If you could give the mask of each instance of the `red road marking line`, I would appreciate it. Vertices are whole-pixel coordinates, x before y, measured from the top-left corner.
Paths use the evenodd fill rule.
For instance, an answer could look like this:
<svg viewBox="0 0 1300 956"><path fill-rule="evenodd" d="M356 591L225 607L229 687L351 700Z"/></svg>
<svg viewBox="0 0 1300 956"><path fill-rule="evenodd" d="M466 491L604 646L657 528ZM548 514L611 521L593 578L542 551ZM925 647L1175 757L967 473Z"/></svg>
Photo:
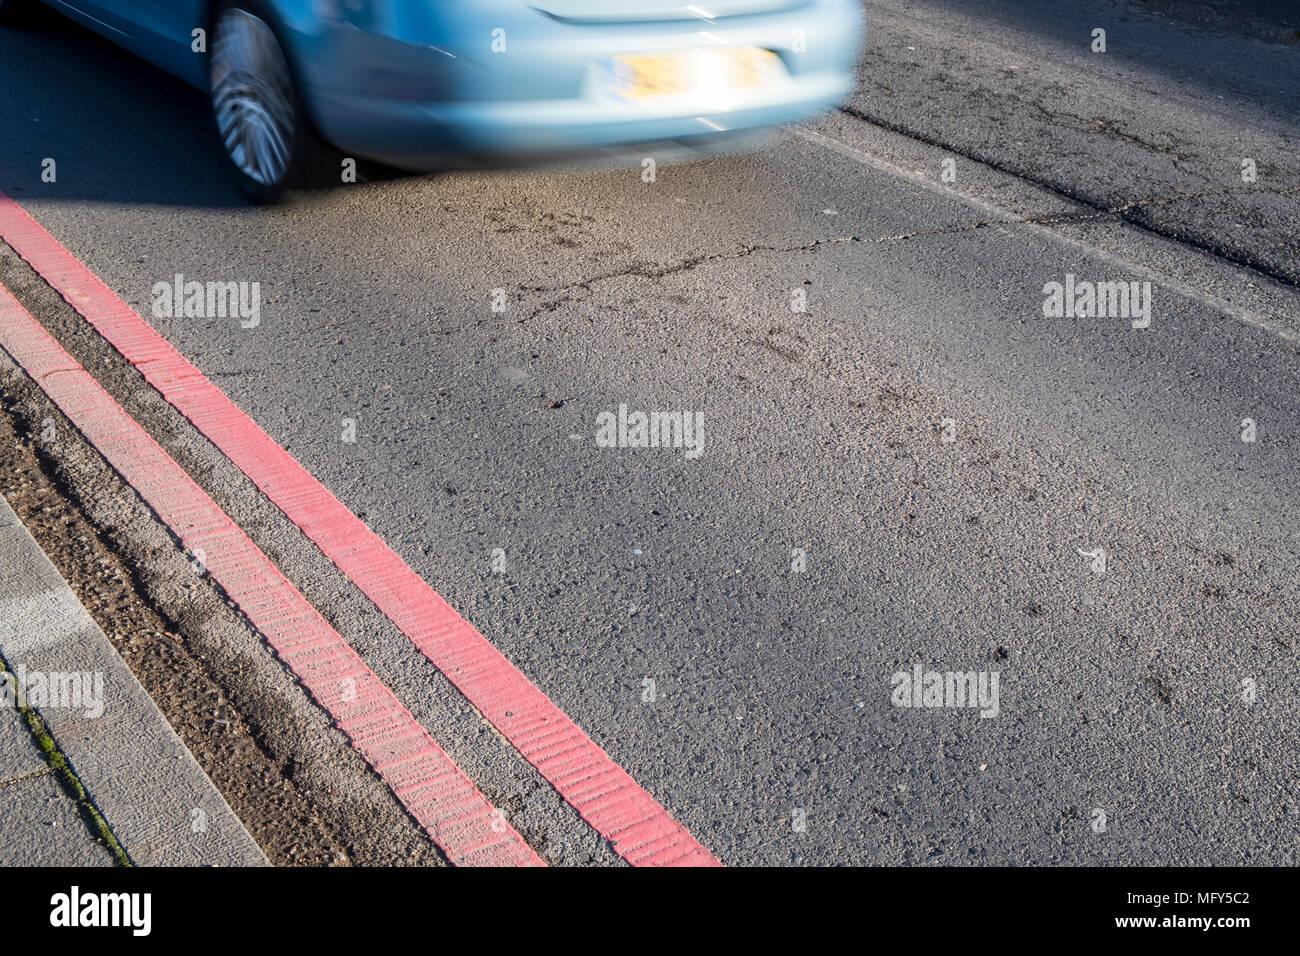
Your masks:
<svg viewBox="0 0 1300 956"><path fill-rule="evenodd" d="M229 595L420 824L457 865L546 865L521 836L500 817L494 818L491 804L345 641L224 512L56 341L5 288L0 284L0 344L189 549L203 548L208 573Z"/></svg>
<svg viewBox="0 0 1300 956"><path fill-rule="evenodd" d="M381 610L597 831L610 840L617 852L634 865L721 865L700 843L491 644L342 503L84 265L5 194L0 191L0 236L142 374L143 378L233 462ZM599 776L602 786L590 785Z"/></svg>

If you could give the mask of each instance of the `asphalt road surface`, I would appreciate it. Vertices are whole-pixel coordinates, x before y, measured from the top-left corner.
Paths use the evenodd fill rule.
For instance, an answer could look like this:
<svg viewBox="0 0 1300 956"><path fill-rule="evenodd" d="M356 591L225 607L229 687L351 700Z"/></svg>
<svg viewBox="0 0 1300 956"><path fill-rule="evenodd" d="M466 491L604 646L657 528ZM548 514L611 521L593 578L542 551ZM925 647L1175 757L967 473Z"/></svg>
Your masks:
<svg viewBox="0 0 1300 956"><path fill-rule="evenodd" d="M57 16L0 37L0 184L380 536L725 864L1297 864L1300 776L1297 670L1300 453L1300 16L1291 4L1049 0L874 2L858 90L843 110L740 155L691 161L652 149L575 167L383 178L270 209L249 207L223 172L202 96ZM282 568L552 863L620 862L482 722L390 623L226 462L0 245L0 277ZM260 282L260 322L154 317L154 284L185 278ZM604 447L598 416L621 408L703 417L699 449ZM1149 282L1149 318L1045 316L1046 284ZM899 706L894 675L922 670L997 675L997 708ZM184 627L216 626L217 607L168 611ZM333 751L305 743L297 759L328 778ZM57 183L40 181L43 158L57 159ZM1091 51L1093 28L1106 29L1107 52ZM659 156L654 182L644 181L642 158Z"/></svg>

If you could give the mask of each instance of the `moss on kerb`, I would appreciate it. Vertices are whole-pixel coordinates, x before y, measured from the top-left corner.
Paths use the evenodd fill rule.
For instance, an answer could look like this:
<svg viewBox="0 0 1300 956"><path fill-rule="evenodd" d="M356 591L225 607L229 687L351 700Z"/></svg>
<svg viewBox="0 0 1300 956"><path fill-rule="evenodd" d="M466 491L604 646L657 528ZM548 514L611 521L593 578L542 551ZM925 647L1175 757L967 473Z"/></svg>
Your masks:
<svg viewBox="0 0 1300 956"><path fill-rule="evenodd" d="M77 804L79 810L94 835L102 841L118 866L131 867L133 863L102 815L94 805L88 793L69 763L46 728L38 713L28 704L16 702L16 708L23 717L32 736L47 762L68 794ZM11 675L6 663L0 657L0 673Z"/></svg>

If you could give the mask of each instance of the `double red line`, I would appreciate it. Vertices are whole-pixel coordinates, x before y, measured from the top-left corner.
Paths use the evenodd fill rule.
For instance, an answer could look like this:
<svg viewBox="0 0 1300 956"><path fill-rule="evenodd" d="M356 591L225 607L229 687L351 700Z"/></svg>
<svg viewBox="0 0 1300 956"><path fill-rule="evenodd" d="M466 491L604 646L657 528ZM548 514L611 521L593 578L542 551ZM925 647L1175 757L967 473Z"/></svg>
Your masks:
<svg viewBox="0 0 1300 956"><path fill-rule="evenodd" d="M355 515L84 265L1 191L0 236L283 512L467 698L617 852L633 865L718 865L717 859ZM188 547L204 546L211 574L243 610L411 812L455 862L510 865L542 862L348 645L227 516L7 292L0 288L0 342ZM341 700L338 687L350 687L355 680L356 700Z"/></svg>

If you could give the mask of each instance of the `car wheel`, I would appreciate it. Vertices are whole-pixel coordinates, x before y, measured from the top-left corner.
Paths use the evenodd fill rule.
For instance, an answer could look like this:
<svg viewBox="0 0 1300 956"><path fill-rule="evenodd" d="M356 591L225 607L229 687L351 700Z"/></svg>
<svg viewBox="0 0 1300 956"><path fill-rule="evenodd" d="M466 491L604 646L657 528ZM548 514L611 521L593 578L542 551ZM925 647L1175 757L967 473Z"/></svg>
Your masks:
<svg viewBox="0 0 1300 956"><path fill-rule="evenodd" d="M269 17L254 0L231 0L219 8L213 20L212 42L209 57L210 97L213 118L226 155L244 192L259 204L279 202L291 190L329 185L328 169L332 151L319 139L307 114L288 57ZM337 183L338 166L332 168Z"/></svg>

